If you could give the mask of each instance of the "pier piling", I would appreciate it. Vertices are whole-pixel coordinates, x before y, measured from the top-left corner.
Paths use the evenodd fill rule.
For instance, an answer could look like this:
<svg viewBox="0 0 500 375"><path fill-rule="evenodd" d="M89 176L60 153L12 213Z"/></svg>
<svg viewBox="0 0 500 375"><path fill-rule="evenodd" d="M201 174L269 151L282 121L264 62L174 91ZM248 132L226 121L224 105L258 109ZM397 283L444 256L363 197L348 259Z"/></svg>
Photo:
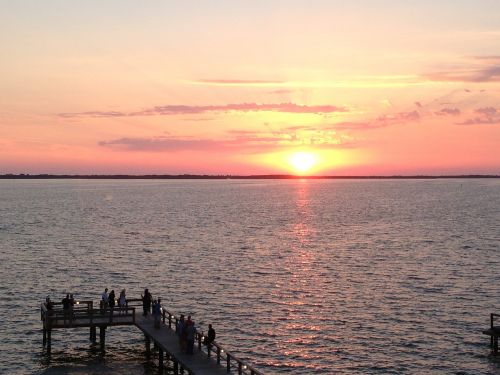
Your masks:
<svg viewBox="0 0 500 375"><path fill-rule="evenodd" d="M150 345L151 341L148 335L145 334L145 343L146 353L149 358L151 350L150 348Z"/></svg>
<svg viewBox="0 0 500 375"><path fill-rule="evenodd" d="M160 347L159 352L159 366L160 374L163 370L164 366L164 352Z"/></svg>
<svg viewBox="0 0 500 375"><path fill-rule="evenodd" d="M51 329L47 329L47 353L49 353L50 355L51 349Z"/></svg>
<svg viewBox="0 0 500 375"><path fill-rule="evenodd" d="M105 340L106 326L100 326L100 348L103 353L105 350Z"/></svg>

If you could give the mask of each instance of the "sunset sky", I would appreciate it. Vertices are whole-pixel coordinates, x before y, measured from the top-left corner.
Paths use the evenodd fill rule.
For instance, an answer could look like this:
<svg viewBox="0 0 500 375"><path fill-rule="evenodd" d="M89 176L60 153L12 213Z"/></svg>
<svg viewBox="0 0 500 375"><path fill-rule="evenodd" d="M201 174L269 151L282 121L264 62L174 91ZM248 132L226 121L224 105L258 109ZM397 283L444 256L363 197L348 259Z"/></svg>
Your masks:
<svg viewBox="0 0 500 375"><path fill-rule="evenodd" d="M249 174L380 175L500 173L500 1L496 0L376 0L342 1L338 0L170 1L0 1L0 173L70 173Z"/></svg>

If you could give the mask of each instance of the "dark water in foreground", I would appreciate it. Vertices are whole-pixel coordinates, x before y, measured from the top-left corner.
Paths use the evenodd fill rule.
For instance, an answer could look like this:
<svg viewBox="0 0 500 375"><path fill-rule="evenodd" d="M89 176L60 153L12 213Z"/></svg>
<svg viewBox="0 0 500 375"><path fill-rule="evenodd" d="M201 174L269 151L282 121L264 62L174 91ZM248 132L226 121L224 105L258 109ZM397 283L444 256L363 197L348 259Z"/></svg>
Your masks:
<svg viewBox="0 0 500 375"><path fill-rule="evenodd" d="M53 353L50 360L42 352L38 305L49 294L59 300L66 291L97 300L104 286L117 290L127 288L128 297L137 296L146 285L157 295L163 296L165 306L173 312L191 313L202 329L212 322L218 331L218 340L267 374L292 373L405 374L423 373L500 374L500 360L489 356L488 339L479 332L487 326L490 312L500 312L500 180L463 180L333 181L90 181L86 180L36 181L0 181L0 332L1 374L151 374L156 372L155 361L146 361L141 334L134 328L111 328L107 335L107 354L103 359L89 343L87 330L55 331L53 335Z"/></svg>

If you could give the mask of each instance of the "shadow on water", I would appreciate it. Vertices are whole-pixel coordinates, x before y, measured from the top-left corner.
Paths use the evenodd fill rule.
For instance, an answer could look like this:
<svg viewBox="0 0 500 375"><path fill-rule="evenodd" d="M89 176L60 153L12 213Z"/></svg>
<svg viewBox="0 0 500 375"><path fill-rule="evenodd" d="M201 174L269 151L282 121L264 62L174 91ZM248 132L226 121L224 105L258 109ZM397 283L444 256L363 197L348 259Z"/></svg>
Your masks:
<svg viewBox="0 0 500 375"><path fill-rule="evenodd" d="M92 344L85 348L77 348L54 350L53 348L50 354L44 349L34 356L38 366L39 370L36 374L51 375L67 374L70 375L82 375L108 373L117 374L138 374L142 375L173 374L173 367L171 363L166 362L164 370L160 371L157 363L158 359L158 353L152 349L150 353L143 349L121 347L108 349L104 354L100 351L99 344Z"/></svg>

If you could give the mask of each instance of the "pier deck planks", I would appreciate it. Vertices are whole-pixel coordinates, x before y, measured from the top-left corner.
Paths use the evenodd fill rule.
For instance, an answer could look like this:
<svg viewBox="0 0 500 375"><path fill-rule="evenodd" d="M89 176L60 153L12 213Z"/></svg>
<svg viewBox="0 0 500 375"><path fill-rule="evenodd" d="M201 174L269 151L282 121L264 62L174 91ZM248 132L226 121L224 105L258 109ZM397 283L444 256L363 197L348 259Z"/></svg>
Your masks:
<svg viewBox="0 0 500 375"><path fill-rule="evenodd" d="M154 328L154 320L151 316L145 317L136 313L136 326L153 340L166 352L173 357L189 372L198 375L210 375L214 374L227 375L226 366L218 365L213 358L209 358L203 353L197 349L197 345L195 342L195 347L194 354L190 355L181 352L178 338L174 331L162 323L160 329Z"/></svg>

